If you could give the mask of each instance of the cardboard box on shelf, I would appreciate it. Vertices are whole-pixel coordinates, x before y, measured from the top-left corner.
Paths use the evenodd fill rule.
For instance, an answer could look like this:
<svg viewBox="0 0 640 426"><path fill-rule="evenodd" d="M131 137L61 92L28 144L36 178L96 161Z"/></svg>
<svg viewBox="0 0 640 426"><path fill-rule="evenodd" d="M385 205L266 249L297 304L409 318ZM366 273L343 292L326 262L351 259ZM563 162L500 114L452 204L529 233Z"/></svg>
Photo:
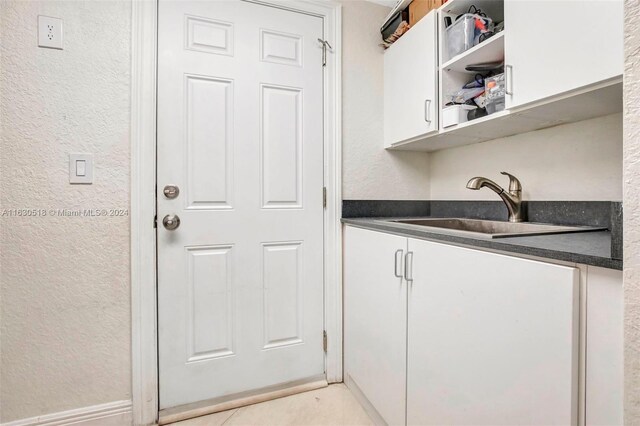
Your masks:
<svg viewBox="0 0 640 426"><path fill-rule="evenodd" d="M413 0L409 6L409 23L411 27L418 22L418 21L432 10L439 8L443 4L443 0Z"/></svg>

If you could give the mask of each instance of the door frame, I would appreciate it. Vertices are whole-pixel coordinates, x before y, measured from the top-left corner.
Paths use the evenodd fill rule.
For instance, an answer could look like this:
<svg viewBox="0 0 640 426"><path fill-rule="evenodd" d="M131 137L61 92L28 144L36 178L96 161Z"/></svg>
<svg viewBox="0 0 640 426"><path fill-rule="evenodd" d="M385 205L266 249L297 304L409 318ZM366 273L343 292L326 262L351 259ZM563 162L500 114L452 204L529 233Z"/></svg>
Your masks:
<svg viewBox="0 0 640 426"><path fill-rule="evenodd" d="M158 400L158 379L156 237L155 219L156 209L156 123L157 100L156 96L158 0L133 0L132 5L131 129L131 247L132 395L134 425L151 425L157 422L159 409ZM328 382L342 382L342 290L341 159L342 146L341 133L341 4L328 0L244 0L320 17L323 21L325 38L334 48L328 51L324 77L324 180L327 193L327 201L324 213L324 324L328 337L325 367Z"/></svg>

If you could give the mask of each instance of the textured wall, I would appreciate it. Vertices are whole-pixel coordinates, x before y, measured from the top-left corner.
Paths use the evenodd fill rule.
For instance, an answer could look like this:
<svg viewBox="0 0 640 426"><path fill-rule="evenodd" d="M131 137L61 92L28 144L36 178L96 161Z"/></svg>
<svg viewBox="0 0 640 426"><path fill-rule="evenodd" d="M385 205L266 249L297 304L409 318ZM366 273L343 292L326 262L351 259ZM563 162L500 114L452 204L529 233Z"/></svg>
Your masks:
<svg viewBox="0 0 640 426"><path fill-rule="evenodd" d="M1 46L0 101L2 130L1 147L0 203L3 211L18 208L58 209L129 208L129 186L130 2L121 1L3 1L1 5ZM0 421L6 421L130 398L130 300L129 277L129 217L53 217L49 214L45 217L20 217L0 216L1 308ZM37 18L39 14L64 18L64 51L37 48ZM68 184L68 155L71 151L94 153L96 183L86 186Z"/></svg>
<svg viewBox="0 0 640 426"><path fill-rule="evenodd" d="M436 152L431 155L430 173L431 199L453 199L498 200L496 194L488 190L473 191L466 189L466 183L472 176L485 176L495 180L502 185L508 185L508 179L500 175L500 171L510 172L519 178L523 185L523 195L525 199L542 200L622 200L622 117L620 113L608 116L518 135L473 145Z"/></svg>
<svg viewBox="0 0 640 426"><path fill-rule="evenodd" d="M0 211L17 208L129 208L129 181L130 1L1 1L0 6L0 125ZM0 422L130 398L129 218L116 218L44 217L17 218L0 215ZM344 199L429 199L429 155L417 153L391 153L382 149L382 124L383 69L378 27L389 9L360 1L343 1L343 109ZM549 164L548 144L557 146L564 157L592 161L591 166L604 168L581 170L604 199L616 199L619 164L619 116L610 116L583 124L571 125L440 153L432 161L434 198L441 198L465 183L468 174L486 174L494 178L504 162L516 164L531 197L577 199L578 184L567 191L558 187L564 172L558 163ZM629 208L625 211L627 330L627 424L640 423L640 327L640 230L640 214ZM625 117L625 204L637 207L640 200L640 149L637 142L640 134L640 66L640 36L636 13L627 30L627 111ZM64 18L65 51L39 49L36 45L36 25L38 13ZM71 152L91 152L96 157L95 184L88 186L68 185L67 155ZM540 182L528 173L526 167L552 166ZM486 163L478 163L474 151L481 148L504 157L483 156ZM463 189L456 198L480 196ZM629 0L628 12L637 12L638 2ZM577 139L588 139L586 146L576 143ZM462 162L454 154L464 155Z"/></svg>
<svg viewBox="0 0 640 426"><path fill-rule="evenodd" d="M539 200L621 200L622 124L621 114L571 124L431 154L387 151L383 149L383 51L379 46L379 26L390 9L363 1L345 0L343 4L343 199L495 199L495 195L487 191L470 191L465 188L466 181L475 174L501 180L500 170L511 171L523 181L525 198ZM540 165L544 165L545 173L540 173Z"/></svg>
<svg viewBox="0 0 640 426"><path fill-rule="evenodd" d="M640 425L640 38L640 3L636 0L625 0L625 59L624 94L624 161L623 165L624 181L624 288L625 310L625 425Z"/></svg>
<svg viewBox="0 0 640 426"><path fill-rule="evenodd" d="M386 7L363 1L346 0L341 2L343 6L343 52L342 56L343 114L343 199L429 199L429 184L428 153L396 152L383 150L383 49L379 47L380 39L379 27L390 10Z"/></svg>

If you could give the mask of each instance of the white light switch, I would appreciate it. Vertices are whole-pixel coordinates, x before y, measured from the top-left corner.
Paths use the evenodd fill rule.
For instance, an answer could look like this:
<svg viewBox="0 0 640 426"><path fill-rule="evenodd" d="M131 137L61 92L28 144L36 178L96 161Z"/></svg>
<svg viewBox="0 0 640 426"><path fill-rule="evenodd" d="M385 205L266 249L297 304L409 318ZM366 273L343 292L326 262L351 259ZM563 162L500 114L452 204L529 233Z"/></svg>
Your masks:
<svg viewBox="0 0 640 426"><path fill-rule="evenodd" d="M85 176L86 172L86 161L84 160L77 160L76 163L76 176Z"/></svg>
<svg viewBox="0 0 640 426"><path fill-rule="evenodd" d="M38 17L38 46L41 47L57 49L63 50L63 34L62 19L40 15Z"/></svg>
<svg viewBox="0 0 640 426"><path fill-rule="evenodd" d="M69 155L69 182L72 184L91 184L93 180L93 154L85 154L73 153Z"/></svg>

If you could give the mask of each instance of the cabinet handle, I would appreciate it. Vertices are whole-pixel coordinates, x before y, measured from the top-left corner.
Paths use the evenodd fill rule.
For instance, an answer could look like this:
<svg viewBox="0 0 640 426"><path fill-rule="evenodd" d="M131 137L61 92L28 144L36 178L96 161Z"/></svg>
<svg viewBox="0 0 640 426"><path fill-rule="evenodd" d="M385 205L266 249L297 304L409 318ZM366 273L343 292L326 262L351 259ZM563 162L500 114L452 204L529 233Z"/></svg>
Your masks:
<svg viewBox="0 0 640 426"><path fill-rule="evenodd" d="M424 118L426 122L431 123L431 116L430 111L431 99L426 99L424 105Z"/></svg>
<svg viewBox="0 0 640 426"><path fill-rule="evenodd" d="M413 282L413 252L410 251L406 253L405 260L405 272L404 270L405 276L405 280L408 282Z"/></svg>
<svg viewBox="0 0 640 426"><path fill-rule="evenodd" d="M505 68L505 91L507 95L513 95L513 85L512 81L513 67L512 65L506 65Z"/></svg>
<svg viewBox="0 0 640 426"><path fill-rule="evenodd" d="M395 252L394 274L396 277L401 278L403 277L402 266L402 262L398 260L402 258L403 251L404 250L400 249Z"/></svg>

